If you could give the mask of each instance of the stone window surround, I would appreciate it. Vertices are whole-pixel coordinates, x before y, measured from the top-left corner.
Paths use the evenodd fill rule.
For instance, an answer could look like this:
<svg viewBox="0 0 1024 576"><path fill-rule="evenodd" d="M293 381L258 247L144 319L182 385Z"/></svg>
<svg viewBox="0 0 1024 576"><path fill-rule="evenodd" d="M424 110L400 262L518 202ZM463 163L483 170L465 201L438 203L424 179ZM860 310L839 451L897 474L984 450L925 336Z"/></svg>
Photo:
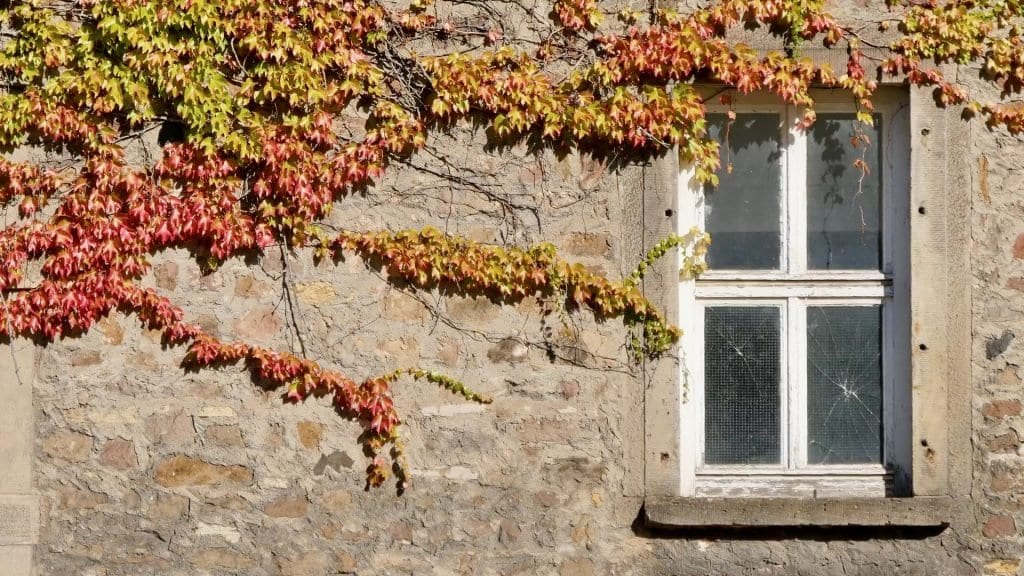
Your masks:
<svg viewBox="0 0 1024 576"><path fill-rule="evenodd" d="M956 498L970 495L972 476L971 417L971 305L969 275L970 208L969 129L956 109L937 109L930 89L908 88L910 109L910 231L911 341L910 345L912 462L910 496L887 498L681 498L682 473L680 412L682 392L679 357L667 357L647 365L644 370L644 511L647 524L659 527L882 526L943 527L949 524ZM679 164L675 154L668 154L643 169L643 246L649 248L675 230L678 207ZM644 293L674 321L679 319L678 274L673 258L664 258L651 269L644 283Z"/></svg>

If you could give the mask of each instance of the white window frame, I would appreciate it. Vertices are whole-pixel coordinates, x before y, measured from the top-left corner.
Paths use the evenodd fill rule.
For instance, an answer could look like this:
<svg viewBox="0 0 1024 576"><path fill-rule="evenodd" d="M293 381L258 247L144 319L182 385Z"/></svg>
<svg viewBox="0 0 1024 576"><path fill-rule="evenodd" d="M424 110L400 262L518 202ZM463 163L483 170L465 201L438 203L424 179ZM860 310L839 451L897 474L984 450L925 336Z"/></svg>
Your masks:
<svg viewBox="0 0 1024 576"><path fill-rule="evenodd" d="M679 311L685 334L681 350L680 463L680 495L690 497L882 497L901 492L898 470L909 470L911 457L910 438L910 361L907 353L910 338L909 261L909 141L906 100L898 93L882 93L875 99L876 113L882 117L882 143L882 167L870 166L872 170L882 169L882 271L811 271L804 268L806 252L805 218L790 216L806 214L806 134L796 127L803 111L780 103L773 96L733 94L730 106L709 105L708 112L779 112L783 119L780 160L783 209L779 211L782 253L779 271L709 271L699 279L682 282L679 288ZM781 328L790 335L781 339L782 371L780 441L784 452L778 466L753 465L703 466L704 422L703 387L703 323L705 305L781 305ZM882 303L883 426L883 465L850 465L806 466L806 339L800 336L806 329L807 305L869 305ZM703 192L691 165L680 164L677 231L683 234L694 226L703 227ZM817 112L855 112L849 94L823 91L815 94Z"/></svg>

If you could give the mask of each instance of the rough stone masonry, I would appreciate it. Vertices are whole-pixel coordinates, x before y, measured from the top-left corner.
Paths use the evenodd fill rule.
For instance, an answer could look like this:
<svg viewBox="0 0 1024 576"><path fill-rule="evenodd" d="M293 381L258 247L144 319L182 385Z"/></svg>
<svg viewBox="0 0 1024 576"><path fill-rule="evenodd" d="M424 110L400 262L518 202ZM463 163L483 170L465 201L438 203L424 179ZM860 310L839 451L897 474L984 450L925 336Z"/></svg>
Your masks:
<svg viewBox="0 0 1024 576"><path fill-rule="evenodd" d="M33 349L20 344L0 357L0 573L80 576L234 574L277 576L364 575L701 575L705 574L912 575L1021 574L1024 555L1024 416L1022 412L1024 285L1024 145L972 123L969 163L971 227L973 447L973 486L953 526L937 535L886 530L876 534L806 531L654 532L639 522L643 500L643 395L639 369L629 363L622 326L579 316L563 320L545 316L537 302L510 309L484 300L411 292L388 284L356 259L316 266L308 254L269 256L256 263L233 261L205 276L186 253L165 254L148 281L186 303L188 314L212 332L288 349L301 329L312 356L357 378L417 365L446 372L496 400L489 406L463 403L422 382L396 385L413 476L413 487L400 498L391 489L363 490L366 462L354 439L359 429L316 400L300 406L283 405L278 392L258 389L240 367L190 374L180 368L181 351L166 348L132 319L114 315L86 336ZM419 170L395 171L366 196L347 201L331 218L349 228L434 226L482 241L554 241L567 256L616 277L628 272L640 257L635 168L614 172L589 157L483 152L482 135L439 143L475 182L464 187ZM286 317L281 277L285 266L296 285L300 321Z"/></svg>

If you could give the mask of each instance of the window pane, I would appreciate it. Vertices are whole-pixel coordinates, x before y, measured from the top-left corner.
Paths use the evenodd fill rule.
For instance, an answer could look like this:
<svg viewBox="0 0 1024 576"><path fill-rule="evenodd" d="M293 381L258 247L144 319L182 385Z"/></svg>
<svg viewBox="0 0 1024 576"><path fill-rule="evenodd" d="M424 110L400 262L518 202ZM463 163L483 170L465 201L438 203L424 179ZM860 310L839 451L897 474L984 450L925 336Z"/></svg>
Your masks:
<svg viewBox="0 0 1024 576"><path fill-rule="evenodd" d="M808 464L882 463L882 419L881 306L876 306L844 307L807 307L808 399Z"/></svg>
<svg viewBox="0 0 1024 576"><path fill-rule="evenodd" d="M771 464L780 462L780 309L776 307L707 307L705 311L705 447L704 463L709 464Z"/></svg>
<svg viewBox="0 0 1024 576"><path fill-rule="evenodd" d="M738 114L730 125L725 114L708 114L709 136L721 142L721 159L723 168L719 173L719 186L705 186L705 226L713 240L706 259L711 269L778 269L780 260L780 199L781 181L780 158L780 114ZM726 168L727 164L733 166L730 173Z"/></svg>
<svg viewBox="0 0 1024 576"><path fill-rule="evenodd" d="M882 169L880 133L881 116L876 116L874 128L857 122L853 114L820 114L809 133L807 167L808 219L807 225L808 269L814 270L841 269L879 269L881 264L881 177ZM870 171L865 174L853 164L862 156ZM856 148L852 141L858 133L868 137L870 144L860 143Z"/></svg>

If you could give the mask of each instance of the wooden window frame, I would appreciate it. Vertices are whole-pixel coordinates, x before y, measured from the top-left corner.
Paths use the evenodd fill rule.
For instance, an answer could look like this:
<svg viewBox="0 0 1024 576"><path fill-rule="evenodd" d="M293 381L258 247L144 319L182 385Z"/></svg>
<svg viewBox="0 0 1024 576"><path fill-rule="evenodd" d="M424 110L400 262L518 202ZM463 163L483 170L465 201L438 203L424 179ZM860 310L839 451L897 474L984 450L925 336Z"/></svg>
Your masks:
<svg viewBox="0 0 1024 576"><path fill-rule="evenodd" d="M807 132L796 127L803 111L761 95L732 95L729 107L710 105L707 112L771 113L780 115L780 259L778 271L712 270L697 279L679 283L679 310L685 333L680 376L684 389L680 418L680 495L707 497L809 497L832 496L881 497L906 490L904 483L893 483L893 469L907 469L909 457L909 430L900 424L899 413L909 413L908 358L895 352L907 348L909 309L906 278L909 216L906 212L909 155L899 151L909 148L906 102L890 92L877 97L875 115L881 118L881 141L871 145L883 147L882 166L868 166L881 173L881 268L877 270L807 270L806 215ZM806 378L800 362L806 357L806 308L811 305L883 305L883 416L884 464L809 466L806 461ZM703 310L710 304L779 306L781 318L780 443L780 465L704 465ZM704 193L692 166L680 165L678 233L704 224ZM818 94L818 113L854 113L852 99L831 92Z"/></svg>

